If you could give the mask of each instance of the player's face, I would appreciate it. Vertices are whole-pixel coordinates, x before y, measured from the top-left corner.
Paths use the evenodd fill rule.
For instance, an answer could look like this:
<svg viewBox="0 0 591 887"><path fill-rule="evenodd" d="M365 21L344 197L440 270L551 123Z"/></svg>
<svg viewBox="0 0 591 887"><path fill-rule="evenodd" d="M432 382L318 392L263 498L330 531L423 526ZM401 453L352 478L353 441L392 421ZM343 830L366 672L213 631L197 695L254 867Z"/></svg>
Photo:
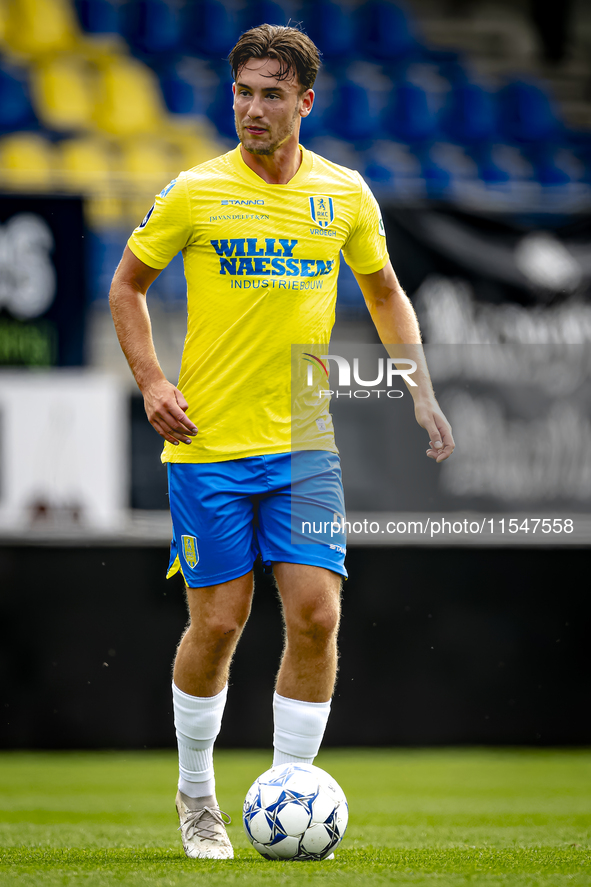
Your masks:
<svg viewBox="0 0 591 887"><path fill-rule="evenodd" d="M302 91L296 76L283 80L276 79L281 66L277 59L251 59L240 71L233 88L236 131L240 142L249 153L260 155L271 155L291 138L298 142L300 117L307 116L313 104L314 94L312 90Z"/></svg>

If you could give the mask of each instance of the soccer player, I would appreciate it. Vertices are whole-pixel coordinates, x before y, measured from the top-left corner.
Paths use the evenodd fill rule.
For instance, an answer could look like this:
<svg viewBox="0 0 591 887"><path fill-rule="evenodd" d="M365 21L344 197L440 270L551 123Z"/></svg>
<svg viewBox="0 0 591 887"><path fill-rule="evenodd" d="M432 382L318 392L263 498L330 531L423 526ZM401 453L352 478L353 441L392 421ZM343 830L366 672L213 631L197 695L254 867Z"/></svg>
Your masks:
<svg viewBox="0 0 591 887"><path fill-rule="evenodd" d="M388 345L421 343L416 316L390 265L379 207L361 176L299 146L300 121L312 111L319 53L312 41L297 28L264 25L244 33L230 54L238 146L229 153L184 172L161 192L140 226L133 232L114 277L110 299L117 335L142 394L149 420L165 441L162 459L168 466L173 535L169 576L180 569L185 581L190 621L175 655L172 690L180 773L176 803L185 851L189 857L224 859L234 856L215 795L213 745L221 726L231 660L251 607L254 562L258 554L273 572L281 599L285 628L285 643L274 695L274 764L314 761L326 727L336 675L341 580L344 576L345 534L334 544L294 536L291 515L293 501L330 520L345 514L339 460L325 398L307 398L303 435L292 458L291 347L306 344L312 362L326 348L334 321L339 252L352 267L382 341ZM179 251L183 253L188 292L188 326L178 386L165 379L154 349L145 295L151 283ZM415 416L431 437L427 456L441 463L455 447L450 428L435 399L425 364L416 350Z"/></svg>

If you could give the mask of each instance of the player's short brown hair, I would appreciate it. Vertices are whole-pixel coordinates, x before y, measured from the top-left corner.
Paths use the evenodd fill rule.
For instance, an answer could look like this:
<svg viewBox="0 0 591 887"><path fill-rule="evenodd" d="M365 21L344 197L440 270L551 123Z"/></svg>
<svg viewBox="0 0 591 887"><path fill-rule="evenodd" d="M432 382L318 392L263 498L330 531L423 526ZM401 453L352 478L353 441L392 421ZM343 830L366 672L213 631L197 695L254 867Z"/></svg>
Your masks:
<svg viewBox="0 0 591 887"><path fill-rule="evenodd" d="M311 39L302 31L295 27L264 24L244 32L228 56L234 79L238 77L239 73L251 58L269 58L276 59L281 63L277 79L286 80L296 75L302 90L311 89L314 83L321 63L320 52Z"/></svg>

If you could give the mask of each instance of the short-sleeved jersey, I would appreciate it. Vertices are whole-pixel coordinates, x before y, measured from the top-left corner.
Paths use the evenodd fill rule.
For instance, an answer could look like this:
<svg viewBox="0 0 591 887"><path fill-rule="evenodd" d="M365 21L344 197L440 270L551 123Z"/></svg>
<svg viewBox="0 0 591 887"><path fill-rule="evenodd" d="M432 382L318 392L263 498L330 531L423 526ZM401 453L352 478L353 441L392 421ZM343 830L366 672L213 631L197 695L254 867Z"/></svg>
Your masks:
<svg viewBox="0 0 591 887"><path fill-rule="evenodd" d="M213 462L289 451L293 446L291 380L292 344L327 346L334 322L340 251L352 269L363 274L381 270L389 258L378 204L361 176L302 148L302 162L294 178L284 185L268 184L245 164L239 146L235 150L182 173L162 191L148 215L127 242L135 256L152 268L163 269L180 250L183 254L188 303L188 325L178 385L189 405L188 415L200 430L189 446L165 444L162 459L166 462ZM305 422L309 435L298 426L298 449L322 449L336 452L332 422L327 411L327 397L306 397ZM326 377L317 384L327 389Z"/></svg>

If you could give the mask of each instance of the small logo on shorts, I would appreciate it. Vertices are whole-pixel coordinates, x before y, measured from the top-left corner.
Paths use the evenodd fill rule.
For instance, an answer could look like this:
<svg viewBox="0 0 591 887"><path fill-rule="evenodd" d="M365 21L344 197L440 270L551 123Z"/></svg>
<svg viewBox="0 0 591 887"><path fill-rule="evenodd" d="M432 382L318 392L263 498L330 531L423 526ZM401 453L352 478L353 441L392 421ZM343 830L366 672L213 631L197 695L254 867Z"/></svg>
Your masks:
<svg viewBox="0 0 591 887"><path fill-rule="evenodd" d="M194 568L199 561L199 556L196 537L192 536L184 535L181 538L184 558L189 567Z"/></svg>

